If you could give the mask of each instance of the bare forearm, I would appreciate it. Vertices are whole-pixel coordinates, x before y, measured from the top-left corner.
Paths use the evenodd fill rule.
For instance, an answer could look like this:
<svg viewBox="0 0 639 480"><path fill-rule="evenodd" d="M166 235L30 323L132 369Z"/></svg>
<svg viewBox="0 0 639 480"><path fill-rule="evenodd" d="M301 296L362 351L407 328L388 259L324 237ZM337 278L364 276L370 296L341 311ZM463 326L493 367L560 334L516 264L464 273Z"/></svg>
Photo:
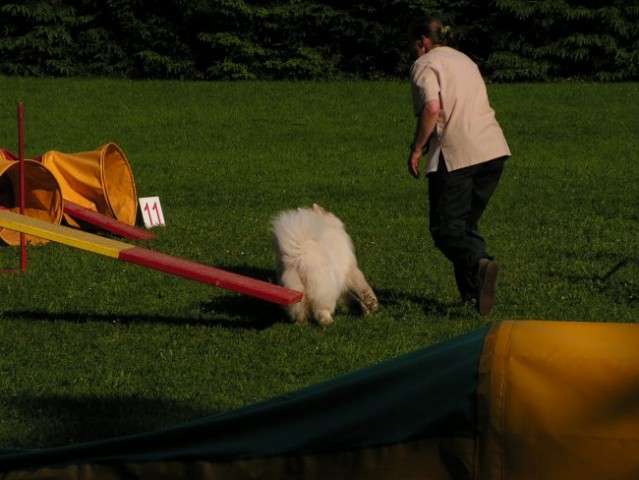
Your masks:
<svg viewBox="0 0 639 480"><path fill-rule="evenodd" d="M417 126L411 146L411 150L417 152L421 152L426 145L429 138L434 130L436 124L438 113L432 112L425 108L418 119Z"/></svg>
<svg viewBox="0 0 639 480"><path fill-rule="evenodd" d="M408 161L408 168L411 175L416 178L419 178L419 165L423 150L435 128L440 109L440 103L436 100L427 102L418 118L417 126L411 146L411 152Z"/></svg>

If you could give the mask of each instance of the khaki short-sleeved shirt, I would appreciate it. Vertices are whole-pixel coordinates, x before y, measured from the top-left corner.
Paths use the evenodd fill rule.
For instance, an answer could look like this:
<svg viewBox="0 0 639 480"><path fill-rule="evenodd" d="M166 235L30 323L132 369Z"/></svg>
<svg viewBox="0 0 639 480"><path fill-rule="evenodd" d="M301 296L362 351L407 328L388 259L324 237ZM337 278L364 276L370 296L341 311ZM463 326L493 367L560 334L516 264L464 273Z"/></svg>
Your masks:
<svg viewBox="0 0 639 480"><path fill-rule="evenodd" d="M441 109L435 132L430 142L428 151L429 171L436 170L440 151L443 153L448 171L455 170L510 155L510 151L502 130L495 117L495 113L490 105L484 81L475 63L463 53L449 47L436 47L415 61L410 73L414 114L419 117L427 101L436 99L440 100Z"/></svg>

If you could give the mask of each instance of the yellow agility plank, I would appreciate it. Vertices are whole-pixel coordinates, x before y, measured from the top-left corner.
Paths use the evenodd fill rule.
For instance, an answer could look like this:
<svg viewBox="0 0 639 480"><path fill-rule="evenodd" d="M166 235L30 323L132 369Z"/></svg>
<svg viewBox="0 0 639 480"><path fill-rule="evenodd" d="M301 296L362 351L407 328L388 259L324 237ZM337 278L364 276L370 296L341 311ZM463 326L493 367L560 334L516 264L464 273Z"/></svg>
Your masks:
<svg viewBox="0 0 639 480"><path fill-rule="evenodd" d="M132 246L121 242L67 227L47 222L34 218L14 213L7 210L0 210L0 226L73 247L117 259L121 251Z"/></svg>

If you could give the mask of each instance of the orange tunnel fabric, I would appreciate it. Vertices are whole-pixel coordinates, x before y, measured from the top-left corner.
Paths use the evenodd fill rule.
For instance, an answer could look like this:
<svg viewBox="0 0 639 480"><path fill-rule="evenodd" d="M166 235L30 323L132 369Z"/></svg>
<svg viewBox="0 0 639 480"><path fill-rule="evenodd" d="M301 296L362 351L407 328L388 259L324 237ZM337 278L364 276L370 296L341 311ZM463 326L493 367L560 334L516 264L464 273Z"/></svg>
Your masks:
<svg viewBox="0 0 639 480"><path fill-rule="evenodd" d="M58 181L62 190L63 198L80 206L114 218L128 225L135 225L137 214L137 194L133 175L128 160L120 147L113 143L109 143L93 151L74 153L64 153L54 150L44 153L40 160L45 167L50 170ZM78 227L78 222L69 215L65 214L63 219L71 226Z"/></svg>
<svg viewBox="0 0 639 480"><path fill-rule="evenodd" d="M480 464L477 478L494 480L639 479L639 325L579 322L511 321L498 324L487 336L480 371L480 403L481 409Z"/></svg>
<svg viewBox="0 0 639 480"><path fill-rule="evenodd" d="M31 160L24 160L25 186L25 216L56 224L60 223L63 213L63 199L60 186L51 172L38 162ZM0 155L0 207L15 213L20 213L20 162L7 159ZM10 229L0 227L0 239L7 244L12 246L19 245L20 239L20 233ZM49 240L27 234L26 240L30 243L36 244L49 242Z"/></svg>

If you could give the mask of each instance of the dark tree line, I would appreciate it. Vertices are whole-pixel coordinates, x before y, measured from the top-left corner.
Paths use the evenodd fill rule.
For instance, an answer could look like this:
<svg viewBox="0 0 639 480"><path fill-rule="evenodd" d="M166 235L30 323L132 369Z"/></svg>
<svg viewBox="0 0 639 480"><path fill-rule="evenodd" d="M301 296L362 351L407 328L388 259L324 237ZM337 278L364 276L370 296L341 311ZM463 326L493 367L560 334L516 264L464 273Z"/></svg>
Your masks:
<svg viewBox="0 0 639 480"><path fill-rule="evenodd" d="M425 14L437 15L453 26L461 49L474 59L488 78L495 81L545 81L561 79L578 79L604 81L633 81L639 79L639 0L380 0L367 2L362 0L261 0L4 0L0 5L0 74L39 76L92 76L170 79L275 79L390 78L405 77L411 61L406 34L409 21Z"/></svg>

